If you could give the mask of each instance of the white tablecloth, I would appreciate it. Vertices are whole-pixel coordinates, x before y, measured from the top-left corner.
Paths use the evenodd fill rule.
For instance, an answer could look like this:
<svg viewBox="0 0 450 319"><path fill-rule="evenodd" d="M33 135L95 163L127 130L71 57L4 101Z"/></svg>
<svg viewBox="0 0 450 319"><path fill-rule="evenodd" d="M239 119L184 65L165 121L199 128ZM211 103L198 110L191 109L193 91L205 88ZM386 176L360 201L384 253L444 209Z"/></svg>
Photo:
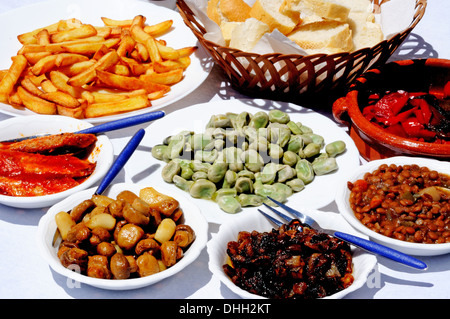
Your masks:
<svg viewBox="0 0 450 319"><path fill-rule="evenodd" d="M42 258L36 244L36 231L39 220L46 209L28 210L15 209L0 205L0 298L154 298L163 299L174 298L225 299L238 297L215 278L208 269L208 255L205 248L197 260L182 272L153 286L129 291L111 291L99 289L84 285L73 287L67 283L67 279L54 272ZM349 295L345 298L383 299L450 298L450 255L420 258L430 266L426 271L414 270L382 258L370 276L364 287ZM450 8L450 2L441 0L429 0L425 16L409 37L390 60L397 60L407 58L425 58L429 57L450 58L450 24L447 19ZM218 66L214 67L208 78L197 90L173 105L164 108L167 113L195 104L225 99L248 98L231 88ZM137 128L132 128L106 134L112 139L115 149L120 150ZM130 160L125 169L117 178L117 182L131 182L130 168L144 160L146 155L135 155ZM17 0L15 1L0 1L0 13L40 1L38 0ZM169 7L173 7L173 1L153 1ZM211 236L217 231L217 225L211 224L210 228ZM10 117L0 114L0 121ZM336 209L334 203L326 209Z"/></svg>

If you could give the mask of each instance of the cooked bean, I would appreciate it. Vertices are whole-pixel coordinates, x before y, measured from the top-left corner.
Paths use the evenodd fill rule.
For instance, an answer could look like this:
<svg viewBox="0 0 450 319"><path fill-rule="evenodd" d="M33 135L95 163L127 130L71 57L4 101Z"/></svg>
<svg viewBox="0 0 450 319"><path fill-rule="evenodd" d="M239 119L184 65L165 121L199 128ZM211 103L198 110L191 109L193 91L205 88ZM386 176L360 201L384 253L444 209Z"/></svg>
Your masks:
<svg viewBox="0 0 450 319"><path fill-rule="evenodd" d="M179 174L180 170L181 172L181 167L179 163L175 161L171 160L163 167L162 171L162 175L163 180L169 183L171 183L175 175Z"/></svg>
<svg viewBox="0 0 450 319"><path fill-rule="evenodd" d="M164 159L164 155L167 150L168 146L163 144L159 144L154 146L153 145L151 152L152 156L157 159L162 160Z"/></svg>
<svg viewBox="0 0 450 319"><path fill-rule="evenodd" d="M335 158L333 157L329 157L331 158L324 158L313 162L312 165L314 172L317 175L324 175L336 170L337 170L338 166Z"/></svg>
<svg viewBox="0 0 450 319"><path fill-rule="evenodd" d="M241 209L241 205L240 203L235 196L227 195L223 195L225 196L220 196L216 201L221 209L226 212L229 213L233 214L237 212Z"/></svg>
<svg viewBox="0 0 450 319"><path fill-rule="evenodd" d="M251 127L253 127L257 129L263 127L265 127L269 122L269 118L268 114L262 111L258 112L256 112L251 119L248 126Z"/></svg>
<svg viewBox="0 0 450 319"><path fill-rule="evenodd" d="M339 141L335 141L326 145L325 148L326 153L331 157L334 157L342 153L346 150L346 145L344 141L338 140Z"/></svg>
<svg viewBox="0 0 450 319"><path fill-rule="evenodd" d="M216 185L212 182L206 179L197 179L191 186L189 190L191 196L195 198L202 198L211 199L213 195L216 190Z"/></svg>

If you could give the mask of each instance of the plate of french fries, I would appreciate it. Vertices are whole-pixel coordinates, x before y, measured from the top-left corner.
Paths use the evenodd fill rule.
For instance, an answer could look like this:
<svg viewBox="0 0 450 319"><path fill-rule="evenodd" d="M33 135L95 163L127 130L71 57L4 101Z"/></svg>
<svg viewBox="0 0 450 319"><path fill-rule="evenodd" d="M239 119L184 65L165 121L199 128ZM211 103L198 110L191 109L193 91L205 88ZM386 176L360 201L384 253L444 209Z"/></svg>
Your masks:
<svg viewBox="0 0 450 319"><path fill-rule="evenodd" d="M0 112L14 116L38 114L67 116L84 120L93 123L115 120L123 117L150 112L176 102L196 89L207 77L214 64L177 12L149 2L129 0L125 1L53 0L11 10L0 17L2 49L0 53Z"/></svg>

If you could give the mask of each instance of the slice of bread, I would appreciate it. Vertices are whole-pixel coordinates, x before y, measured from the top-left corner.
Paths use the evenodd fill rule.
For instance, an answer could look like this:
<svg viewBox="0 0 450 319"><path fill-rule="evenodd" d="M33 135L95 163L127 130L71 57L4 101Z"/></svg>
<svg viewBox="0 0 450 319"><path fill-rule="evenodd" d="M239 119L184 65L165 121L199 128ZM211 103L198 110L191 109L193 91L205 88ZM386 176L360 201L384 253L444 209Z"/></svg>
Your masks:
<svg viewBox="0 0 450 319"><path fill-rule="evenodd" d="M215 22L220 26L224 22L234 21L238 22L242 22L251 16L249 15L251 7L243 0L209 0L207 4L207 14L209 18Z"/></svg>
<svg viewBox="0 0 450 319"><path fill-rule="evenodd" d="M242 0L219 0L219 8L222 13L229 21L242 22L246 20L246 19L250 17L250 13L251 7L247 3Z"/></svg>
<svg viewBox="0 0 450 319"><path fill-rule="evenodd" d="M228 46L231 39L232 32L236 26L243 23L244 22L227 21L229 22L223 22L220 26L220 30L221 28L222 35L225 41L227 46Z"/></svg>
<svg viewBox="0 0 450 319"><path fill-rule="evenodd" d="M347 7L333 2L329 0L284 0L284 1L279 11L285 14L294 15L300 13L301 18L305 18L309 21L312 21L311 17L317 17L313 20L328 19L337 20L342 22L346 22L350 9Z"/></svg>
<svg viewBox="0 0 450 319"><path fill-rule="evenodd" d="M324 53L328 54L351 51L353 47L352 37L352 33L348 24L334 20L325 20L316 22L299 25L294 31L287 35L287 37L296 43L309 54Z"/></svg>
<svg viewBox="0 0 450 319"><path fill-rule="evenodd" d="M372 12L372 2L369 0L327 0L346 7L351 10L349 11L356 12Z"/></svg>
<svg viewBox="0 0 450 319"><path fill-rule="evenodd" d="M219 0L209 0L207 4L207 16L212 20L218 24L220 26L222 22L226 22L227 20L221 13L218 6L219 4Z"/></svg>
<svg viewBox="0 0 450 319"><path fill-rule="evenodd" d="M350 12L348 20L349 26L352 31L353 45L353 51L363 48L367 47L371 47L382 41L384 37L381 27L378 23L375 22L375 18L372 13L364 12Z"/></svg>
<svg viewBox="0 0 450 319"><path fill-rule="evenodd" d="M284 0L256 0L252 7L250 12L250 16L265 23L269 26L271 31L278 29L282 33L286 35L292 31L300 21L299 16L298 18L288 15L284 14L280 12L280 8Z"/></svg>
<svg viewBox="0 0 450 319"><path fill-rule="evenodd" d="M249 18L244 22L236 24L232 30L230 39L229 46L249 53L264 34L270 32L270 29L268 25L254 18Z"/></svg>

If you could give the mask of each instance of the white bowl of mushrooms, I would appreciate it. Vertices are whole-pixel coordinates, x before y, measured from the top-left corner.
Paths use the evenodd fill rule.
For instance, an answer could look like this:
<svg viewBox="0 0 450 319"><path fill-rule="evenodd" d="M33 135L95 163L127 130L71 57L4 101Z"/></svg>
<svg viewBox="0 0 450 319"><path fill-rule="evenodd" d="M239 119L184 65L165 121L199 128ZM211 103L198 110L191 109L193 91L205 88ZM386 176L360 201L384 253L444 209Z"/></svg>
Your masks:
<svg viewBox="0 0 450 319"><path fill-rule="evenodd" d="M114 290L126 290L139 288L156 283L181 271L196 259L206 245L208 234L208 224L198 208L186 197L178 195L172 197L170 191L161 188L134 184L123 183L113 185L101 195L94 195L95 189L90 189L77 193L54 205L41 219L38 226L38 242L44 258L54 271L75 281L100 288Z"/></svg>

